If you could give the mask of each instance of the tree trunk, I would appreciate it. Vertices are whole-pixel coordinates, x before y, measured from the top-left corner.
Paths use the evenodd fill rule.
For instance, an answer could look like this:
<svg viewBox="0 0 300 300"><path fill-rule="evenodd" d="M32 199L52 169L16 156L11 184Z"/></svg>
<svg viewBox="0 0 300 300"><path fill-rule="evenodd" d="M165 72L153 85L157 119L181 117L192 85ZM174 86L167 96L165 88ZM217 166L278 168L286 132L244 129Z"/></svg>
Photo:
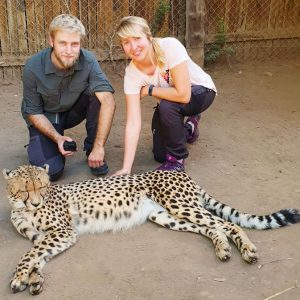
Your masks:
<svg viewBox="0 0 300 300"><path fill-rule="evenodd" d="M205 33L204 31L205 9L205 0L186 0L186 46L187 50L194 62L202 67L204 62L204 37Z"/></svg>

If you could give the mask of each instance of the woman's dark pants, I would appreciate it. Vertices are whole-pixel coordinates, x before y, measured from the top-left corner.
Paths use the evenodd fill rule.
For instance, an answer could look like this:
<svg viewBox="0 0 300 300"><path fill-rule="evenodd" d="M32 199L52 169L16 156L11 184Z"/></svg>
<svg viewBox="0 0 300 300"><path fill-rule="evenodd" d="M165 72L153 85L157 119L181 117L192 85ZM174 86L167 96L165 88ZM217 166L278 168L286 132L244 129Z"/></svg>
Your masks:
<svg viewBox="0 0 300 300"><path fill-rule="evenodd" d="M62 135L64 135L64 130L74 127L86 119L86 128L87 136L84 142L84 149L88 154L92 149L97 130L98 122L98 118L100 107L100 103L97 97L88 95L83 93L69 111L57 114L58 118L56 123L51 125ZM45 164L49 164L49 176L52 181L57 180L62 175L65 164L65 157L59 152L57 144L45 136L34 127L30 125L29 130L30 138L28 148L27 147L29 161L32 165L41 166Z"/></svg>
<svg viewBox="0 0 300 300"><path fill-rule="evenodd" d="M159 105L155 109L152 120L153 148L154 159L159 162L165 162L167 153L178 159L184 159L188 157L188 151L186 146L188 134L189 134L190 126L184 123L184 117L189 116L198 115L207 109L212 103L215 97L215 93L213 90L200 86L192 86L191 97L190 102L186 104L182 104L166 100L161 100Z"/></svg>

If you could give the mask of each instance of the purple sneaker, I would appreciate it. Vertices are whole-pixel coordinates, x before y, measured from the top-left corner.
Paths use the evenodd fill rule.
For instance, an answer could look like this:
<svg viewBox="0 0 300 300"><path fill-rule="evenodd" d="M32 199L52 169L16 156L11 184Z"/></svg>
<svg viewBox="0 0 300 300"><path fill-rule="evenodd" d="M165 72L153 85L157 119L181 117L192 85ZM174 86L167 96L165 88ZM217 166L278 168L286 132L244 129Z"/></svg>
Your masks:
<svg viewBox="0 0 300 300"><path fill-rule="evenodd" d="M167 158L166 162L162 164L162 165L155 169L155 170L168 171L173 171L184 172L184 160L178 160L174 157L169 154L167 154Z"/></svg>
<svg viewBox="0 0 300 300"><path fill-rule="evenodd" d="M187 138L187 143L193 143L198 139L199 135L199 131L198 127L200 119L200 115L196 115L188 117L185 123L186 124L188 124L191 129Z"/></svg>

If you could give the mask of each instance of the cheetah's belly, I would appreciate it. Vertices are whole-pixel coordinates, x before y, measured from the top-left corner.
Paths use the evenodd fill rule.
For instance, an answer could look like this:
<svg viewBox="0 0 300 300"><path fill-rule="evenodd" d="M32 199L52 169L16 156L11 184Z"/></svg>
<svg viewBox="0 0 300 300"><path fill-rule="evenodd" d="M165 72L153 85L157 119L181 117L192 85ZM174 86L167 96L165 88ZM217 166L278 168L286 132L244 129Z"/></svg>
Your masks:
<svg viewBox="0 0 300 300"><path fill-rule="evenodd" d="M107 215L106 216L100 211L98 218L92 217L84 220L74 217L74 223L75 227L78 234L89 233L99 233L107 231L114 231L127 230L135 226L145 223L150 214L157 211L164 211L165 209L157 203L149 198L146 197L139 200L139 204L137 209L129 211L128 208L124 211L120 210L116 213L114 212L111 216Z"/></svg>

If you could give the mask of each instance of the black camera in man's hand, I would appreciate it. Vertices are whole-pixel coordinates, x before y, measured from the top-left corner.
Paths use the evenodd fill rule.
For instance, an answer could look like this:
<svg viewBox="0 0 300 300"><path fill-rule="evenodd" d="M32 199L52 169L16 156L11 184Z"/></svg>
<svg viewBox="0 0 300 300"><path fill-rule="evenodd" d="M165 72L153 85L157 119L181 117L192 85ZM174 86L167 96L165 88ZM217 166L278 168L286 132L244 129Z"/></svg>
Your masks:
<svg viewBox="0 0 300 300"><path fill-rule="evenodd" d="M64 150L66 151L70 151L75 152L77 150L77 146L75 141L70 141L72 142L65 141L63 145Z"/></svg>

